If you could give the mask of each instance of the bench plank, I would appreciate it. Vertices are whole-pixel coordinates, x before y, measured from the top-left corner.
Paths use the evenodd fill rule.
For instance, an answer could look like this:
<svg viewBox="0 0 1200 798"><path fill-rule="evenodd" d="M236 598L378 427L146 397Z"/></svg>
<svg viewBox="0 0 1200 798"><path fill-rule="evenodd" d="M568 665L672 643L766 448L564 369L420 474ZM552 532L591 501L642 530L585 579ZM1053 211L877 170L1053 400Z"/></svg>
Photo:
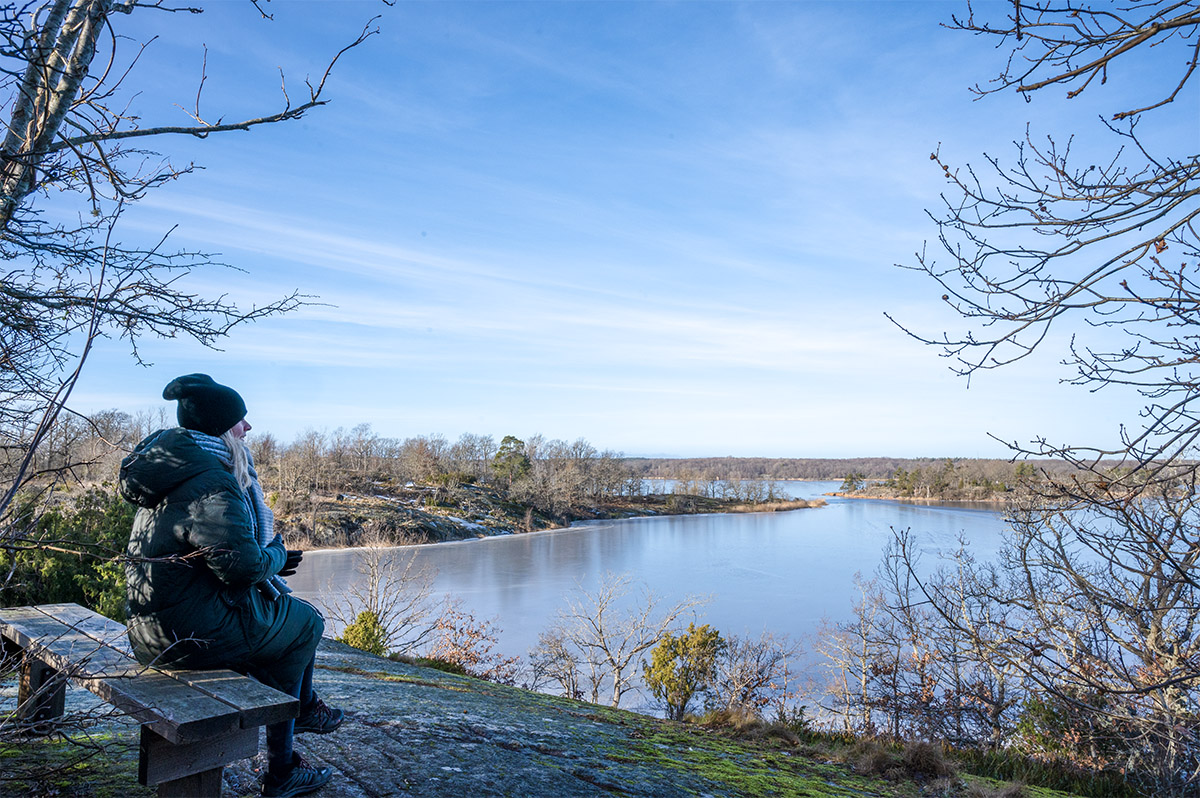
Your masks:
<svg viewBox="0 0 1200 798"><path fill-rule="evenodd" d="M41 715L61 716L64 680L76 682L142 723L138 781L157 786L160 797L220 796L223 768L228 762L254 756L258 748L258 727L296 717L300 701L232 670L174 671L142 666L133 658L125 626L76 604L0 609L0 640L7 655L21 652L22 694L30 693L34 682L58 689L27 707Z"/></svg>
<svg viewBox="0 0 1200 798"><path fill-rule="evenodd" d="M169 671L173 677L212 697L229 704L239 710L241 728L249 728L272 724L298 717L300 700L241 674L227 670Z"/></svg>
<svg viewBox="0 0 1200 798"><path fill-rule="evenodd" d="M143 725L140 738L139 783L146 785L155 785L207 772L214 769L220 770L226 763L254 757L258 751L259 734L257 729L239 729L231 733L187 744L173 744Z"/></svg>
<svg viewBox="0 0 1200 798"><path fill-rule="evenodd" d="M52 619L32 607L13 607L0 610L0 633L24 649L41 645L40 638L55 642L59 656L78 661L86 661L98 648L97 641L72 629L68 626Z"/></svg>
<svg viewBox="0 0 1200 798"><path fill-rule="evenodd" d="M141 722L150 724L155 731L172 742L189 742L225 733L241 727L239 711L227 704L186 685L163 672L142 667L122 653L32 608L8 608L3 611L3 634L22 646L32 656L41 660Z"/></svg>
<svg viewBox="0 0 1200 798"><path fill-rule="evenodd" d="M40 605L32 608L64 624L71 626L90 637L132 657L132 649L127 636L127 630L125 625L76 604L57 604L53 605Z"/></svg>
<svg viewBox="0 0 1200 798"><path fill-rule="evenodd" d="M174 678L232 706L239 711L241 728L251 728L261 725L267 725L298 717L300 701L239 673L229 670L185 670L163 669ZM36 609L130 656L132 652L124 625L75 604L41 605Z"/></svg>

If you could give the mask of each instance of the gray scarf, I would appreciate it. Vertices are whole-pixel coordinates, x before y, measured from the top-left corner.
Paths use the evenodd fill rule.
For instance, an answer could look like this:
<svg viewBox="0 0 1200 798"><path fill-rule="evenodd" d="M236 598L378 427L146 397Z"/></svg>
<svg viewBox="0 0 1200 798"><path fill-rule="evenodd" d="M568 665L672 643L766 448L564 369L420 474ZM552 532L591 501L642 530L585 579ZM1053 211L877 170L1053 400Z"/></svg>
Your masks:
<svg viewBox="0 0 1200 798"><path fill-rule="evenodd" d="M246 452L249 463L250 487L240 493L247 508L258 543L264 548L278 537L274 531L274 518L272 510L266 504L254 467L252 456L247 447ZM200 447L216 457L231 473L233 469L232 455L225 442L221 438L194 430L186 430ZM266 581L259 583L263 593L273 600L281 594L293 592L283 579L274 574Z"/></svg>

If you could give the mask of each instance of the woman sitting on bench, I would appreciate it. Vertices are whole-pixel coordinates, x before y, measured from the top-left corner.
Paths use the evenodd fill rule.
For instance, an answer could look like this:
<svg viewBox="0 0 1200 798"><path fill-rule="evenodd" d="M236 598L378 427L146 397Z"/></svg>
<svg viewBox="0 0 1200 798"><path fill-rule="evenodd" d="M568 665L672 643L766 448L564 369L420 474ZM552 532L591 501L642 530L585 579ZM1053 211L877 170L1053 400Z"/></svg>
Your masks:
<svg viewBox="0 0 1200 798"><path fill-rule="evenodd" d="M311 688L315 654L325 623L317 608L292 596L281 577L294 573L303 554L288 550L273 529L273 515L265 503L243 438L251 428L239 393L200 373L176 378L164 388L163 399L178 400L178 427L152 433L122 462L119 484L123 496L138 507L127 551L128 635L134 654L142 664L175 669L233 669L300 700L300 718L266 727L268 765L261 794L275 798L311 793L330 781L332 769L310 765L292 749L294 732L332 733L343 721L344 713L323 703Z"/></svg>

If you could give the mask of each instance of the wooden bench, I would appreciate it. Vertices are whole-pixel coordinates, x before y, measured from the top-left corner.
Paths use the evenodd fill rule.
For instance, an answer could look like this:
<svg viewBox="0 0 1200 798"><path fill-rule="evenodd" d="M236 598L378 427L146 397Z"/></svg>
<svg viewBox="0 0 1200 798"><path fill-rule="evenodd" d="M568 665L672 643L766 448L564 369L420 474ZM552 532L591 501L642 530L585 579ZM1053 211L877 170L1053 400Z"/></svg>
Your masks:
<svg viewBox="0 0 1200 798"><path fill-rule="evenodd" d="M63 715L66 680L86 688L141 723L139 783L158 786L158 796L220 796L223 767L230 762L255 756L259 746L259 727L298 716L299 700L229 670L176 671L147 668L134 661L123 625L72 603L31 607L0 608L0 634L7 655L21 654L17 721L33 729L52 727L55 719Z"/></svg>

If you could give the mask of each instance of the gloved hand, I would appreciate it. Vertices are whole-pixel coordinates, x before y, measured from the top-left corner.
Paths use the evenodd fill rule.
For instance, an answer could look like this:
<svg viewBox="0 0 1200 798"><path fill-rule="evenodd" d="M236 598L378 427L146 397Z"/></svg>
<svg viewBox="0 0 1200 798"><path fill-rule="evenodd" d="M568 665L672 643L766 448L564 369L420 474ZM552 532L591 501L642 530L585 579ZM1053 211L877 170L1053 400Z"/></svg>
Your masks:
<svg viewBox="0 0 1200 798"><path fill-rule="evenodd" d="M284 565L278 573L278 576L283 577L289 576L295 574L298 566L301 561L303 556L303 552L299 550L287 550L287 554Z"/></svg>

